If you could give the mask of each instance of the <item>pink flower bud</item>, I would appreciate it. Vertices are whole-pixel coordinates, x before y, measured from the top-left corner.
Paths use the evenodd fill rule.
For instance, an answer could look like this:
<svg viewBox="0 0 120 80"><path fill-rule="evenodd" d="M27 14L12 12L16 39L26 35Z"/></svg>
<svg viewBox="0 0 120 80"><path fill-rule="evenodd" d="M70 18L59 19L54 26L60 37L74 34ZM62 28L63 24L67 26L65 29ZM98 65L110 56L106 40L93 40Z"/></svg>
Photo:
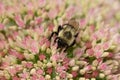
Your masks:
<svg viewBox="0 0 120 80"><path fill-rule="evenodd" d="M44 54L40 54L39 57L40 60L44 60L46 57Z"/></svg>
<svg viewBox="0 0 120 80"><path fill-rule="evenodd" d="M67 75L66 72L61 72L60 75L61 78L64 79L65 79Z"/></svg>
<svg viewBox="0 0 120 80"><path fill-rule="evenodd" d="M57 9L51 9L48 13L48 17L51 19L53 19L57 16L58 12Z"/></svg>
<svg viewBox="0 0 120 80"><path fill-rule="evenodd" d="M24 26L25 28L25 24L20 15L16 15L15 18L15 20L18 26L23 28Z"/></svg>
<svg viewBox="0 0 120 80"><path fill-rule="evenodd" d="M51 74L53 71L52 67L49 68L48 67L46 72L49 74Z"/></svg>
<svg viewBox="0 0 120 80"><path fill-rule="evenodd" d="M1 23L0 24L0 30L3 30L5 26Z"/></svg>
<svg viewBox="0 0 120 80"><path fill-rule="evenodd" d="M98 76L99 72L97 71L93 71L92 76L92 77L96 78Z"/></svg>
<svg viewBox="0 0 120 80"><path fill-rule="evenodd" d="M20 78L16 76L12 77L13 80L20 80Z"/></svg>
<svg viewBox="0 0 120 80"><path fill-rule="evenodd" d="M43 70L42 69L38 69L37 72L37 74L41 74L39 75L43 74Z"/></svg>
<svg viewBox="0 0 120 80"><path fill-rule="evenodd" d="M73 71L70 73L74 76L72 77L77 77L78 73L77 71Z"/></svg>

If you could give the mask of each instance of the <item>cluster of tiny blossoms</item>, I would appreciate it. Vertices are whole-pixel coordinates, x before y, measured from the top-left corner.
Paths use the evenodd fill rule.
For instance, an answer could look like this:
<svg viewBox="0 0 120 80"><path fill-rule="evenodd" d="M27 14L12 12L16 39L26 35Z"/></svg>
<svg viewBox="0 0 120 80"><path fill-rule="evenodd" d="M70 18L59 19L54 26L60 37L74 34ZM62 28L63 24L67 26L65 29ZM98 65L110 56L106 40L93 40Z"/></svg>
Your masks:
<svg viewBox="0 0 120 80"><path fill-rule="evenodd" d="M120 80L120 0L0 0L0 80ZM57 49L57 46L54 42L54 36L53 40L49 41L48 38L53 31L60 25L65 23L72 18L76 19L79 23L80 31L78 36L76 39L76 44L68 49L66 52L61 51L60 53Z"/></svg>

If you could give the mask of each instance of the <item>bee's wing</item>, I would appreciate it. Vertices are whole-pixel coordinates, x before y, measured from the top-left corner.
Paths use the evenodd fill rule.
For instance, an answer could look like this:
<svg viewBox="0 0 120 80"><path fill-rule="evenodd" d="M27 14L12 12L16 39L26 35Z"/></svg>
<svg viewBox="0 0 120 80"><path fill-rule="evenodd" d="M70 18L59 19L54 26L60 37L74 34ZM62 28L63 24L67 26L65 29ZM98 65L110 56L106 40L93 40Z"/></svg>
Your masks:
<svg viewBox="0 0 120 80"><path fill-rule="evenodd" d="M71 19L68 21L68 24L72 25L74 28L78 28L79 27L79 23L75 20Z"/></svg>

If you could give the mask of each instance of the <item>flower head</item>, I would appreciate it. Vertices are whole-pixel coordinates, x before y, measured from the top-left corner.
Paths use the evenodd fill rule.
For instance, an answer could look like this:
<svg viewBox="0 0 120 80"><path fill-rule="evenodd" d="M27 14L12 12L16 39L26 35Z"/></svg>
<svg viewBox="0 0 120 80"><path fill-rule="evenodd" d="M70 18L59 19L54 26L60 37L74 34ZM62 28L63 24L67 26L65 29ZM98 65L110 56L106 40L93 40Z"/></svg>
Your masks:
<svg viewBox="0 0 120 80"><path fill-rule="evenodd" d="M99 1L92 0L92 2L89 0L50 0L0 0L0 80L10 80L8 79L17 80L24 80L28 79L33 80L70 80L76 79L83 80L87 79L93 80L97 79L106 80L119 80L120 76L119 64L120 56L120 8L120 4L119 0L97 0ZM72 35L71 42L73 39L76 43L72 46L68 44L68 40L61 34L65 31L67 26L64 27L63 25L68 23L70 19L75 19L79 24L79 32L77 37L74 36L74 31L71 32L73 36ZM58 36L66 42L68 47L65 52L63 48L59 48L59 46L55 40ZM51 39L49 38L53 31L57 31L57 35L53 35ZM61 25L62 29L57 28Z"/></svg>
<svg viewBox="0 0 120 80"><path fill-rule="evenodd" d="M39 57L40 60L44 60L46 57L44 54L40 54Z"/></svg>

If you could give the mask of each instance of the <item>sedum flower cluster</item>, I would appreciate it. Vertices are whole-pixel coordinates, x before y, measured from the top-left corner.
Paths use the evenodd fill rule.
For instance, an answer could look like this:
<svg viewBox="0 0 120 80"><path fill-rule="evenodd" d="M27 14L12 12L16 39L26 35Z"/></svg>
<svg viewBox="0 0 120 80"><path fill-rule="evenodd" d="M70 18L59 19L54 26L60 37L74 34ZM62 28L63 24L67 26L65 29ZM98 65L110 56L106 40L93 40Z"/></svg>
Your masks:
<svg viewBox="0 0 120 80"><path fill-rule="evenodd" d="M0 0L0 80L120 80L120 0ZM76 39L76 43L73 47L68 48L66 52L60 51L57 50L57 46L54 40L54 36L51 41L47 39L50 35L58 26L63 24L70 20L71 18L75 19L79 22L79 26L80 30L78 37Z"/></svg>

